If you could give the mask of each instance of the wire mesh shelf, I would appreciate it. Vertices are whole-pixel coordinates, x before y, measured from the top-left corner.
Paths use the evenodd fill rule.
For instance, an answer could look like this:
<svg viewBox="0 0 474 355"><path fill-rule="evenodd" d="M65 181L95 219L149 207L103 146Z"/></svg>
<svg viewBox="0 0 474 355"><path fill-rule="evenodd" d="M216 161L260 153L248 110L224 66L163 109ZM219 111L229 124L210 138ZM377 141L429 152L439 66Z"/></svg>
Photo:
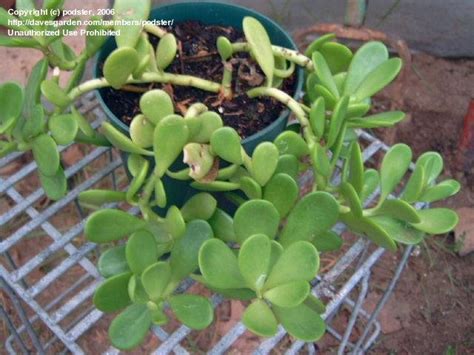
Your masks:
<svg viewBox="0 0 474 355"><path fill-rule="evenodd" d="M9 333L5 342L5 349L9 354L24 353L95 353L116 354L120 352L109 345L106 334L110 317L95 309L92 303L93 292L102 279L95 265L100 251L97 245L86 241L83 235L85 213L76 199L80 192L93 187L126 188L127 179L119 154L108 148L90 149L79 144L60 148L70 189L67 196L56 203L47 200L35 174L36 164L27 153L16 153L0 159L0 279L4 297L0 309L0 314ZM362 239L349 236L345 243L349 247L334 258L334 264L312 282L312 292L327 302L327 309L323 317L328 324L327 335L340 353L364 353L376 340L381 331L378 315L389 297L412 251L412 247L406 247L375 306L367 309L367 300L371 290L371 281L385 251ZM273 338L261 339L251 335L240 322L236 321L224 331L211 327L211 338L206 349L199 349L199 353L220 354L233 350L239 353L267 354L276 349L287 354L305 353L313 354L318 352L318 345L292 340L281 327ZM168 354L185 354L197 352L195 341L200 335L183 325L171 324L165 327L154 326L142 349L143 353ZM94 126L98 126L105 117L93 95L83 97L79 107L81 112L90 118ZM363 154L365 160L373 160L388 147L370 134L360 131L361 141L365 148ZM229 306L229 302L214 294L212 301L216 307ZM181 291L197 286L187 279L180 287ZM311 177L309 172L301 177L301 184L305 184ZM344 232L344 225L336 225L338 233ZM137 208L129 208L130 213L138 213ZM345 318L341 325L341 314Z"/></svg>

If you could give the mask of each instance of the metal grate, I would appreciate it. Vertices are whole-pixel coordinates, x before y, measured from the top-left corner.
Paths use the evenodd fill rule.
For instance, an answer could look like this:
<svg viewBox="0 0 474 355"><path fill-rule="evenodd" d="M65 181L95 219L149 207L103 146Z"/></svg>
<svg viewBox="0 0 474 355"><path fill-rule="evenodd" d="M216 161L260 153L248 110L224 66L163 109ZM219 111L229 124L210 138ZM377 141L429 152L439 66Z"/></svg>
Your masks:
<svg viewBox="0 0 474 355"><path fill-rule="evenodd" d="M106 316L94 308L91 299L95 288L102 279L95 266L99 250L97 245L87 242L82 234L85 216L76 199L79 193L94 186L111 186L125 189L127 182L119 155L108 148L100 148L75 154L75 150L88 148L73 145L61 148L63 159L71 162L66 172L70 189L66 197L49 205L35 176L36 165L27 154L15 153L0 160L0 224L1 228L0 257L0 276L1 286L8 301L0 307L0 313L10 333L4 345L8 353L98 353L115 354L119 351L106 345L105 337L108 320L101 320ZM406 247L380 299L372 311L365 310L367 296L370 292L371 277L376 271L374 266L380 263L384 250L360 238L351 238L352 244L329 270L313 281L313 293L327 301L327 310L323 316L328 324L328 333L337 344L340 353L346 352L363 353L373 344L381 330L377 317L392 291L412 251L411 247ZM194 351L187 340L193 333L185 326L171 326L163 328L154 326L146 346L152 346L155 354L175 353L186 354ZM293 340L280 328L274 338L260 340L252 351L256 354L267 354L275 347L291 355L303 350L311 354L317 353L317 345ZM236 340L250 336L241 322L237 322L214 342L208 354L221 354L235 347ZM367 132L358 132L365 147L363 154L366 161L389 148ZM80 103L80 111L93 118L93 126L99 125L104 116L93 96L88 94ZM336 321L343 311L347 318L341 330ZM212 301L216 307L223 303L223 299L214 295ZM180 285L182 291L192 286L193 282L189 280ZM311 177L309 173L302 176L301 183L305 184ZM337 232L343 232L344 226L336 225ZM130 208L130 213L138 213L138 209Z"/></svg>

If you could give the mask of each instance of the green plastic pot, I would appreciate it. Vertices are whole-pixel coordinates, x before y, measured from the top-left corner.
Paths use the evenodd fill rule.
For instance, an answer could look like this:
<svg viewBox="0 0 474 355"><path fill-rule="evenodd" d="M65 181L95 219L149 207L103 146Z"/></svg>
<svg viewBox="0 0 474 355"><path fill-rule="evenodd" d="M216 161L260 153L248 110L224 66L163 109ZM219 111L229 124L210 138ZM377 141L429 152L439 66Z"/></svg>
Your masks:
<svg viewBox="0 0 474 355"><path fill-rule="evenodd" d="M273 44L292 49L297 49L296 44L285 30L272 20L256 11L239 6L230 4L213 2L185 2L159 6L152 10L149 18L153 19L174 20L175 24L181 22L192 20L201 22L207 25L231 26L242 30L242 21L244 17L249 16L257 18L266 29ZM264 141L272 141L285 129L290 112L286 110L273 122L265 128L242 141L243 147L250 155L257 145ZM188 197L194 193L187 182L178 181L165 177L164 183L168 198L168 205L181 206ZM104 88L96 91L98 100L111 123L125 134L129 135L129 127L118 118L110 109L104 101L103 94ZM95 77L101 77L101 70L99 64L104 62L107 57L116 47L115 40L111 37L106 42L98 55L98 59L95 68ZM300 97L304 79L303 69L297 68L294 92L295 99ZM184 168L181 158L170 168L175 171ZM231 210L231 206L222 206L227 210ZM123 158L127 158L124 153ZM218 196L220 201L222 196Z"/></svg>

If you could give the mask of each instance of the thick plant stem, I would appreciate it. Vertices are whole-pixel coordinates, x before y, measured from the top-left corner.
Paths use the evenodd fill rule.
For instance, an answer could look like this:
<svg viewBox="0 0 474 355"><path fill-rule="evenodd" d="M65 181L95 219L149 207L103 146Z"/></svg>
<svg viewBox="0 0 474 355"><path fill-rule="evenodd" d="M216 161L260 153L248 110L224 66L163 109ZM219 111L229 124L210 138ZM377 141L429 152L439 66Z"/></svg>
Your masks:
<svg viewBox="0 0 474 355"><path fill-rule="evenodd" d="M160 38L162 38L166 33L167 35L167 31L166 31L160 27L157 26L152 24L145 24L143 28L145 31Z"/></svg>
<svg viewBox="0 0 474 355"><path fill-rule="evenodd" d="M231 83L232 85L232 74L233 68L232 63L228 62L223 62L223 66L224 70L223 71L223 75L221 84L222 88L222 92L225 98L231 98L232 96Z"/></svg>
<svg viewBox="0 0 474 355"><path fill-rule="evenodd" d="M149 201L154 190L156 180L155 175L151 175L148 179L146 183L141 196L138 202L138 205L143 216L145 220L149 221L152 220L158 222L162 222L163 219L150 209Z"/></svg>
<svg viewBox="0 0 474 355"><path fill-rule="evenodd" d="M142 78L136 79L130 78L125 84L136 84L156 82L161 83L167 83L184 86L190 86L211 92L219 92L221 88L221 84L196 77L188 75L184 75L164 73L147 72L142 75ZM87 81L72 89L69 94L69 98L73 101L83 94L93 90L111 86L104 77L99 79L94 79Z"/></svg>
<svg viewBox="0 0 474 355"><path fill-rule="evenodd" d="M284 92L276 88L261 87L257 87L248 91L247 95L252 98L258 96L269 96L279 101L285 105L293 112L300 123L303 130L303 135L307 141L310 151L312 147L317 140L316 136L314 134L311 129L310 124L305 112L299 103L294 99L290 96Z"/></svg>
<svg viewBox="0 0 474 355"><path fill-rule="evenodd" d="M285 58L287 60L307 69L309 71L314 71L314 66L312 60L301 53L297 51L278 46L273 45L272 48L274 55ZM233 53L234 52L244 51L249 52L250 50L248 43L244 42L237 42L232 44Z"/></svg>

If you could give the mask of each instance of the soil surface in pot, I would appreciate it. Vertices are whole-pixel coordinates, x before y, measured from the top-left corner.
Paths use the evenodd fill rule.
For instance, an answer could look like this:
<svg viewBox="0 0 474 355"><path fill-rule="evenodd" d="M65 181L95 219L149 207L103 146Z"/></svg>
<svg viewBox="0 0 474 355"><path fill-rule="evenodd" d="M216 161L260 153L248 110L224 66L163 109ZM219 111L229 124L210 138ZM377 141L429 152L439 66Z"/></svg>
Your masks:
<svg viewBox="0 0 474 355"><path fill-rule="evenodd" d="M221 115L225 125L234 127L243 139L263 129L277 119L282 111L286 109L284 105L270 98L249 98L245 92L251 88L265 85L265 78L257 63L245 52L235 53L232 60L233 68L233 78L232 83L233 97L229 100L222 100L218 94L190 87L155 83L137 86L126 85L125 90L103 89L101 92L105 102L112 112L125 123L129 125L133 117L140 112L138 103L141 95L146 91L155 88L160 88L168 92L173 98L177 112L183 114L192 103L201 102ZM223 65L216 48L216 41L219 36L225 36L232 42L245 41L243 32L232 27L226 27L207 25L194 21L186 21L167 28L167 32L173 32L178 40L178 53L175 59L166 71L171 73L191 75L221 83L223 72ZM292 96L294 92L296 76L294 73L290 78L284 80L281 89ZM150 35L150 42L156 47L159 38Z"/></svg>

